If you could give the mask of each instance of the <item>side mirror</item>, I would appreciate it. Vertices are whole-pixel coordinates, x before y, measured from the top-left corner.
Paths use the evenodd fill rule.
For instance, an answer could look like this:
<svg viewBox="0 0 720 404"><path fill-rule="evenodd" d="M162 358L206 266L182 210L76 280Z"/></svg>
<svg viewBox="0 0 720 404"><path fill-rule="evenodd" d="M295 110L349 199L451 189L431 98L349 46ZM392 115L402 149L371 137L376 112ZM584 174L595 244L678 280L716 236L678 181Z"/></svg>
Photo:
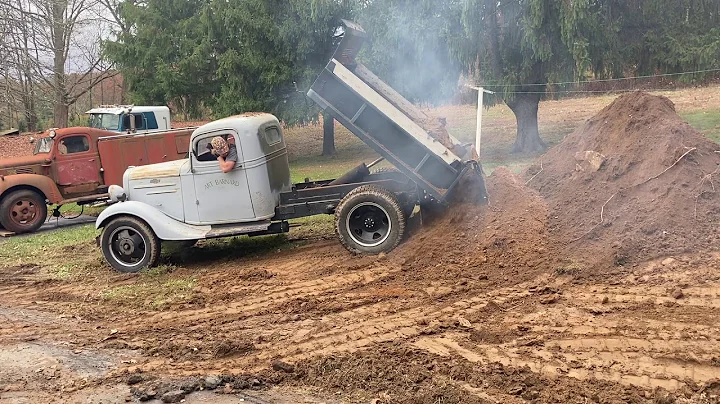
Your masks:
<svg viewBox="0 0 720 404"><path fill-rule="evenodd" d="M35 138L31 137L29 140L30 145L31 144L34 144L36 140Z"/></svg>

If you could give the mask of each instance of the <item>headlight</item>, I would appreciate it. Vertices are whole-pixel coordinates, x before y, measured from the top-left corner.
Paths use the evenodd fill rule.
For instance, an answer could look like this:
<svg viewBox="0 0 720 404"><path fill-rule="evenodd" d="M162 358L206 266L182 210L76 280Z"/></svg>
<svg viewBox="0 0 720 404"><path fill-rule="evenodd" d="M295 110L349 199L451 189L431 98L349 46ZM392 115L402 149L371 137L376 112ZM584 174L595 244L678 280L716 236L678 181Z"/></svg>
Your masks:
<svg viewBox="0 0 720 404"><path fill-rule="evenodd" d="M123 202L127 200L127 196L125 191L122 187L115 185L111 185L108 191L110 196L110 200L113 202Z"/></svg>

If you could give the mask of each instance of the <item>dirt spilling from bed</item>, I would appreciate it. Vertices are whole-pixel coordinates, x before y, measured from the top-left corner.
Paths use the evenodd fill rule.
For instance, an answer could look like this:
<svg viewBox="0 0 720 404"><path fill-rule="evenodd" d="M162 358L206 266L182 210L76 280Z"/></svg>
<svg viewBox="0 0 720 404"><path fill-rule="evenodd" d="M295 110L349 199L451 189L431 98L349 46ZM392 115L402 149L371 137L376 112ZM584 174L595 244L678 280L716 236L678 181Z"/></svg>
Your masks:
<svg viewBox="0 0 720 404"><path fill-rule="evenodd" d="M557 261L557 247L547 230L549 209L538 193L525 187L522 179L501 167L486 179L489 196L489 205L480 204L475 184L462 184L457 196L446 213L441 217L425 219L423 231L411 237L393 256L402 262L403 272L399 275L424 281L456 279L461 283L465 279L486 280L498 285L522 282L553 266Z"/></svg>

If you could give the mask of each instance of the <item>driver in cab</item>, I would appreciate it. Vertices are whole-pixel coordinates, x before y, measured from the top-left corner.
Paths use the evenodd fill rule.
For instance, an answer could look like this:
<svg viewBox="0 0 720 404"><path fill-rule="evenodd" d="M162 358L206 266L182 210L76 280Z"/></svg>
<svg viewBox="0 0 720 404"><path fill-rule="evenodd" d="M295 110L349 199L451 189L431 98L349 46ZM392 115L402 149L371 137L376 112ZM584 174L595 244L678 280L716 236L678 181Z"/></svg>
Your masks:
<svg viewBox="0 0 720 404"><path fill-rule="evenodd" d="M210 144L212 148L212 154L216 156L221 170L225 173L232 171L237 163L238 157L237 148L234 141L234 137L230 137L230 143L218 135L218 137L213 138Z"/></svg>

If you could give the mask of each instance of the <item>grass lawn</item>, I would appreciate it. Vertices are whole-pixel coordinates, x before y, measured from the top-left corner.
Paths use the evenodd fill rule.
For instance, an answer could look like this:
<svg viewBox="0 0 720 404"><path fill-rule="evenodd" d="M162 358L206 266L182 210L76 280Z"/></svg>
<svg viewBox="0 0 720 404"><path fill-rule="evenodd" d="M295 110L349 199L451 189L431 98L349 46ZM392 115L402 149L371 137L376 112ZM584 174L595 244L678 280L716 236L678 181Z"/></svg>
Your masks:
<svg viewBox="0 0 720 404"><path fill-rule="evenodd" d="M680 114L689 124L716 142L720 143L720 109L716 109L718 110L681 113Z"/></svg>

